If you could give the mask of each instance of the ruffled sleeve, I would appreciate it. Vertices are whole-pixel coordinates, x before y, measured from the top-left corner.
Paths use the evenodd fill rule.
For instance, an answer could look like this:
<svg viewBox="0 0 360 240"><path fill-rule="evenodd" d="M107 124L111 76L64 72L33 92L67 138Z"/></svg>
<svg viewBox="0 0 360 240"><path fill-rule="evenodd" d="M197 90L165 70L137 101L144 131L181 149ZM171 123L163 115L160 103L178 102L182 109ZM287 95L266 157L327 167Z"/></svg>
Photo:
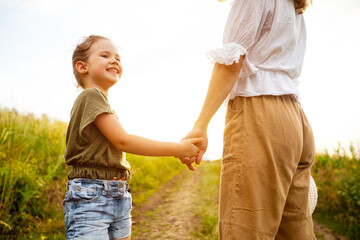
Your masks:
<svg viewBox="0 0 360 240"><path fill-rule="evenodd" d="M208 54L209 59L214 63L216 62L221 64L230 65L234 63L234 62L238 62L240 58L240 56L247 54L247 50L240 45L234 42L224 44L223 48L218 48L211 51Z"/></svg>
<svg viewBox="0 0 360 240"><path fill-rule="evenodd" d="M249 49L253 46L260 34L262 26L263 26L265 17L263 16L265 13L265 0L235 0L233 4L225 27L223 39L223 47L213 50L208 53L208 57L214 62L229 65L239 61L240 56L247 54ZM249 63L248 70L256 70L256 68Z"/></svg>

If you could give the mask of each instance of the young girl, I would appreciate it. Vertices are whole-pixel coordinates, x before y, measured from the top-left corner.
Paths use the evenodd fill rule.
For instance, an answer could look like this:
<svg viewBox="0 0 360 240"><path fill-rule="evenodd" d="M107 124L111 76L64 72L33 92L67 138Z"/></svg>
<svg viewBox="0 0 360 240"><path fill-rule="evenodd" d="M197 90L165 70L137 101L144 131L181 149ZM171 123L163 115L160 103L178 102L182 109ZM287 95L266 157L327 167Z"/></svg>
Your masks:
<svg viewBox="0 0 360 240"><path fill-rule="evenodd" d="M130 239L131 229L131 196L127 182L130 177L130 164L125 160L124 152L150 156L162 156L193 157L197 155L199 151L195 144L201 141L201 137L174 143L156 141L129 134L122 127L115 113L111 108L108 99L108 89L118 81L122 74L122 67L120 57L117 49L111 41L105 37L91 35L75 48L72 59L73 71L79 86L84 89L74 103L66 137L66 145L65 160L68 165L73 165L68 175L67 191L63 204L67 239Z"/></svg>

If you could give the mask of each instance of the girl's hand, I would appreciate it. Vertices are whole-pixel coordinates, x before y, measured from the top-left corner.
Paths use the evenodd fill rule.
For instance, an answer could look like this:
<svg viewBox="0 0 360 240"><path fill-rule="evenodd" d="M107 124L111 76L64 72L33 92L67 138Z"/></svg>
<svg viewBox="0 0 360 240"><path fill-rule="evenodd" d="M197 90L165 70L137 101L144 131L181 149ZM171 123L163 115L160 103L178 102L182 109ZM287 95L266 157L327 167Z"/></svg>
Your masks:
<svg viewBox="0 0 360 240"><path fill-rule="evenodd" d="M201 127L194 126L193 129L181 140L192 138L202 138L202 140L200 143L196 144L199 148L200 150L198 155L196 156L195 161L197 165L199 165L205 152L206 152L208 144L208 139L206 130L199 128ZM191 158L183 158L179 160L186 162ZM193 162L194 161L194 157L190 160Z"/></svg>
<svg viewBox="0 0 360 240"><path fill-rule="evenodd" d="M182 158L187 157L191 158L197 156L200 150L199 149L196 145L200 143L204 140L201 138L190 138L188 139L181 140L178 144L179 144L179 152L177 155L178 158Z"/></svg>
<svg viewBox="0 0 360 240"><path fill-rule="evenodd" d="M194 126L194 127L182 140L189 139L196 137L201 137L202 139L203 140L195 145L200 149L200 150L197 156L193 157L179 157L180 161L184 164L189 168L189 170L195 171L196 170L194 166L192 166L192 163L195 161L197 165L199 165L206 150L207 149L208 141L206 130L202 130L202 129L196 126Z"/></svg>

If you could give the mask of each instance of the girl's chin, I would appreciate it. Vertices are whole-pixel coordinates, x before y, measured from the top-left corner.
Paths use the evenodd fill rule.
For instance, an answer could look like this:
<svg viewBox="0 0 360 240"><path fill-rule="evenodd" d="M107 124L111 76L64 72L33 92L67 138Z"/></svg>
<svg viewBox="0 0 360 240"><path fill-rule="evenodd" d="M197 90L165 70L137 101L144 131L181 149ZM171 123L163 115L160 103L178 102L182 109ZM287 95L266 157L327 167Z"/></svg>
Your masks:
<svg viewBox="0 0 360 240"><path fill-rule="evenodd" d="M111 75L106 77L107 80L110 81L118 81L120 78L120 76L113 74Z"/></svg>
<svg viewBox="0 0 360 240"><path fill-rule="evenodd" d="M108 79L108 82L112 85L113 85L119 81L121 79L119 78L111 78L113 79Z"/></svg>

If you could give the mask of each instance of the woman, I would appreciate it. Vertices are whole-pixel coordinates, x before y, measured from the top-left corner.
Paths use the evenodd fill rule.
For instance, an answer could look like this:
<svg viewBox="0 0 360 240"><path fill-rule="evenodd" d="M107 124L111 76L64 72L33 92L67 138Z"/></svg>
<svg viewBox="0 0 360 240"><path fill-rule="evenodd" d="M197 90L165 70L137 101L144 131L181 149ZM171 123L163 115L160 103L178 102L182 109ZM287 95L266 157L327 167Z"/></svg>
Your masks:
<svg viewBox="0 0 360 240"><path fill-rule="evenodd" d="M204 137L196 163L199 164L207 146L206 130L212 117L227 97L228 103L224 136L224 142L220 190L220 206L219 231L220 239L288 239L315 239L312 220L308 204L308 197L311 166L314 160L314 143L312 129L299 103L299 97L296 84L302 68L306 42L306 32L303 14L308 4L305 0L234 0L225 28L222 48L211 51L209 55L215 62L206 98L200 114L192 130L185 138ZM182 162L193 170L192 162L196 159L182 158Z"/></svg>

